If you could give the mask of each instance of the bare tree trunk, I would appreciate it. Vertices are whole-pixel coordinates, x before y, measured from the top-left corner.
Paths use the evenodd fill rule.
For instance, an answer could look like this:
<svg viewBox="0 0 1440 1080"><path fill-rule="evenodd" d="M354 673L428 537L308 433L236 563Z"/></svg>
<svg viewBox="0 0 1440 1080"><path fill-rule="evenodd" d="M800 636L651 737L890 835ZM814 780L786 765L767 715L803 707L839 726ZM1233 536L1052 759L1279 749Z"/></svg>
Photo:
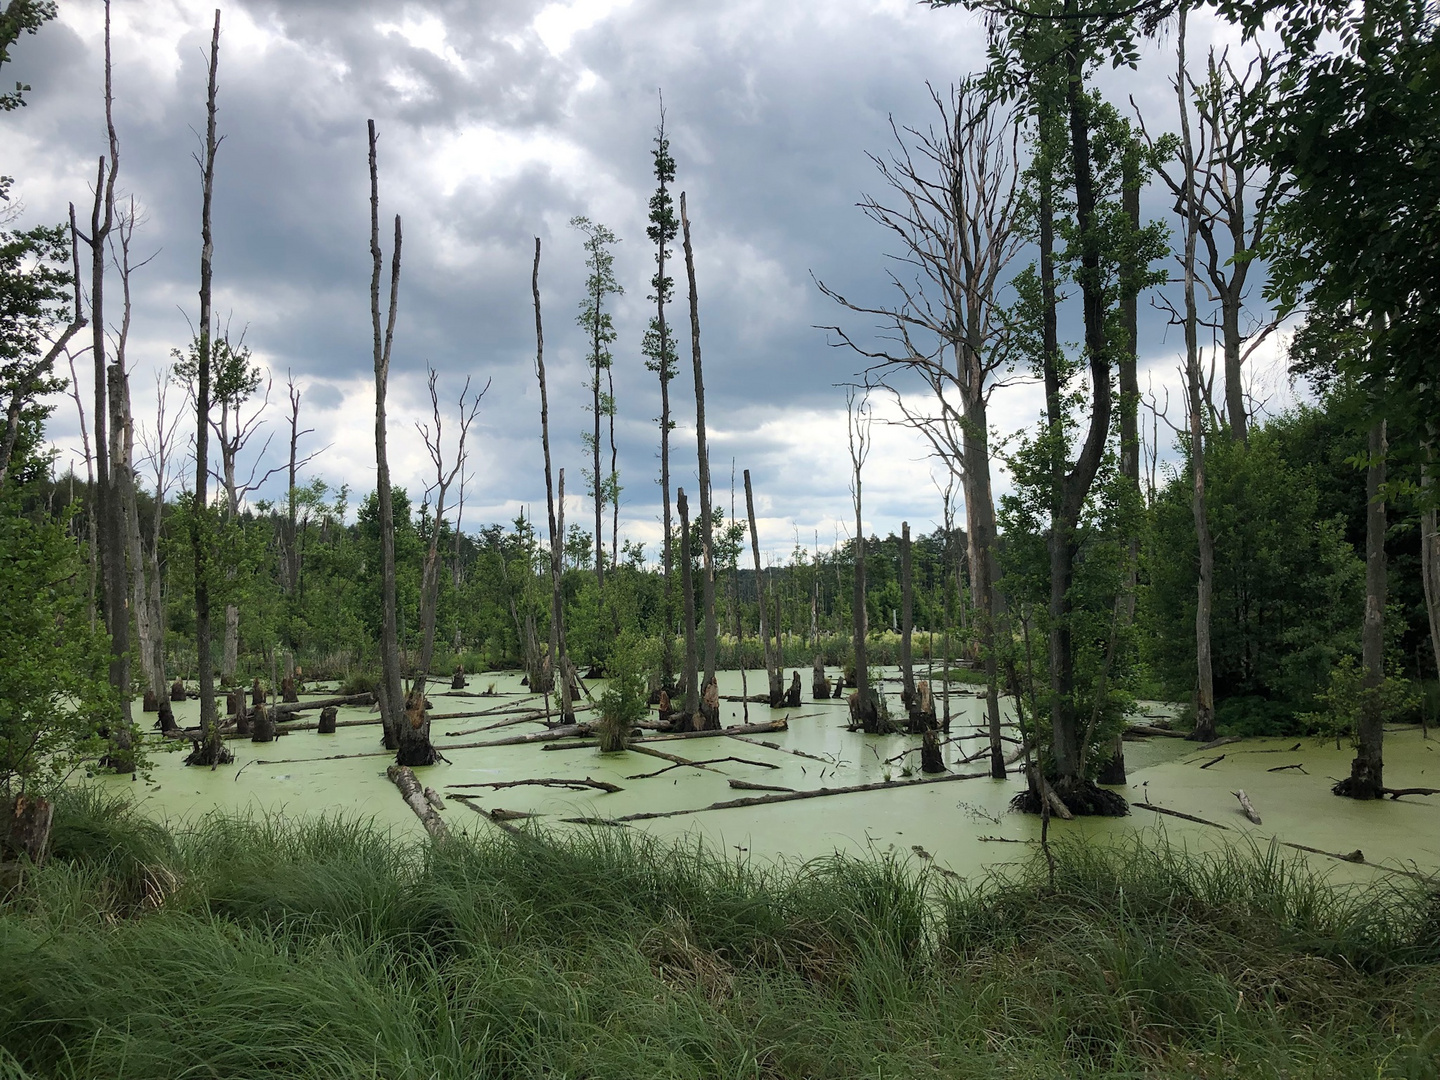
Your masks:
<svg viewBox="0 0 1440 1080"><path fill-rule="evenodd" d="M1386 481L1387 436L1385 420L1376 420L1369 431L1369 457L1366 476L1367 509L1366 518L1366 596L1362 636L1362 653L1364 694L1357 729L1357 752L1352 764L1350 777L1334 786L1336 793L1359 799L1380 798L1383 793L1383 750L1384 716L1380 689L1384 680L1384 618L1387 599L1387 565L1384 544L1387 520L1383 488Z"/></svg>
<svg viewBox="0 0 1440 1080"><path fill-rule="evenodd" d="M743 472L748 519L756 581L759 630L768 678L770 708L779 708L783 694L779 657L774 654L768 632L768 618L763 571L761 561L753 502L753 495L749 470Z"/></svg>
<svg viewBox="0 0 1440 1080"><path fill-rule="evenodd" d="M1440 674L1440 530L1437 526L1437 509L1432 505L1422 510L1420 520L1422 580L1432 646L1437 674ZM1422 468L1422 495L1427 498L1435 498L1435 474L1438 467L1433 443L1427 446L1427 456Z"/></svg>
<svg viewBox="0 0 1440 1080"><path fill-rule="evenodd" d="M548 431L548 399L543 354L543 329L538 278L542 243L537 236L532 274L532 292L535 311L537 350L536 368L541 400L541 431L547 498L548 521L550 536L551 615L549 638L549 656L552 680L559 680L562 700L561 710L562 722L568 723L569 678L562 662L565 652L563 624L563 473L562 469L559 515L555 496Z"/></svg>
<svg viewBox="0 0 1440 1080"><path fill-rule="evenodd" d="M912 646L913 620L913 599L911 545L910 529L907 521L902 523L900 543L902 608L901 613L901 655L902 701L912 721L918 704L915 692Z"/></svg>
<svg viewBox="0 0 1440 1080"><path fill-rule="evenodd" d="M380 244L378 174L374 120L367 120L371 205L370 251L372 260L371 301L375 387L375 438L377 469L377 497L382 563L382 624L380 644L383 692L379 697L385 749L398 751L401 747L401 727L406 723L399 643L393 505L387 448L386 393L398 304L398 289L401 266L402 232L400 215L395 217L387 320L382 331L380 299L383 253Z"/></svg>
<svg viewBox="0 0 1440 1080"><path fill-rule="evenodd" d="M211 221L215 158L219 143L216 134L216 106L220 13L216 10L212 35L208 78L205 152L202 167L202 244L199 299L199 354L197 358L196 426L196 475L193 511L191 517L191 539L194 562L194 579L201 738L186 763L214 766L234 760L220 739L216 704L210 616L209 581L211 573L212 536L209 526L208 485L208 451L212 333L212 302L213 243Z"/></svg>
<svg viewBox="0 0 1440 1080"><path fill-rule="evenodd" d="M703 561L702 597L704 613L704 686L715 680L717 638L713 556L712 499L705 413L705 398L701 355L697 289L686 198L686 192L679 197L685 260L689 290L692 355L695 388L698 460L701 510L700 527Z"/></svg>
<svg viewBox="0 0 1440 1080"><path fill-rule="evenodd" d="M967 515L970 524L971 578L982 664L986 679L986 704L991 776L1001 780L1007 775L999 704L997 578L996 547L998 533L991 483L986 399L982 393L967 395L964 407L966 421L963 439L964 469L963 478Z"/></svg>
<svg viewBox="0 0 1440 1080"><path fill-rule="evenodd" d="M852 495L855 514L852 637L855 673L855 693L851 700L851 722L871 734L880 731L877 700L870 686L866 650L867 631L865 541L863 528L862 469L869 447L869 423L863 399L857 404L852 389L847 396L847 418L852 469Z"/></svg>
<svg viewBox="0 0 1440 1080"><path fill-rule="evenodd" d="M1193 489L1192 505L1199 555L1195 627L1197 675L1196 718L1192 738L1207 743L1215 738L1215 718L1210 629L1214 562L1214 546L1207 516L1203 392L1197 336L1198 311L1195 292L1196 246L1200 214L1195 188L1197 165L1190 130L1185 57L1187 8L1181 4L1177 40L1178 69L1176 88L1180 106L1182 167L1185 171L1183 204L1186 223L1183 259L1184 287L1184 332L1186 351L1186 373Z"/></svg>
<svg viewBox="0 0 1440 1080"><path fill-rule="evenodd" d="M684 720L679 730L697 729L696 716L699 710L698 665L692 570L692 561L690 557L690 526L688 505L683 488L677 490L677 508L680 519L680 559L685 648L684 661Z"/></svg>

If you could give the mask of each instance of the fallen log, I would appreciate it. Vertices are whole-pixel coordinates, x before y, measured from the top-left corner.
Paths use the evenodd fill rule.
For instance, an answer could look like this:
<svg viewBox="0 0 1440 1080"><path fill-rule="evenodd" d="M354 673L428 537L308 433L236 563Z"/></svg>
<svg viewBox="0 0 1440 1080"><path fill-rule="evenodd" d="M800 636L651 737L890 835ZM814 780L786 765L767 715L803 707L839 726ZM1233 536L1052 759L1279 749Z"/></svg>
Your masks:
<svg viewBox="0 0 1440 1080"><path fill-rule="evenodd" d="M446 797L460 803L512 835L521 835L522 831L509 823L512 817L528 818L533 815L498 810L493 813L488 811L471 801L471 797L461 794L453 794Z"/></svg>
<svg viewBox="0 0 1440 1080"><path fill-rule="evenodd" d="M671 755L657 755L672 759L673 763L652 772L627 776L626 779L635 779L652 778L676 768L685 767L692 767L710 771L719 771L708 768L709 766L725 762L733 762L772 769L779 769L778 765L768 762L731 756L710 759L692 760L675 757Z"/></svg>
<svg viewBox="0 0 1440 1080"><path fill-rule="evenodd" d="M1256 810L1245 792L1241 789L1232 793L1238 800L1245 816L1253 823L1257 825L1262 824L1262 819Z"/></svg>
<svg viewBox="0 0 1440 1080"><path fill-rule="evenodd" d="M788 729L788 718L770 722L745 725L738 725L722 729L668 733L634 739L630 741L630 746L653 742L682 740L732 735L784 731ZM597 747L599 742L594 740L585 742L545 746L544 750L564 750ZM540 741L524 737L519 737L528 741Z"/></svg>
<svg viewBox="0 0 1440 1080"><path fill-rule="evenodd" d="M1122 735L1139 736L1153 736L1177 738L1188 738L1187 733L1151 725L1133 724L1128 726L1122 731Z"/></svg>
<svg viewBox="0 0 1440 1080"><path fill-rule="evenodd" d="M409 766L391 765L385 774L398 789L407 803L419 818L432 839L441 840L448 838L448 828L438 814Z"/></svg>
<svg viewBox="0 0 1440 1080"><path fill-rule="evenodd" d="M494 723L471 729L464 729L445 733L444 738L457 738L482 732L525 723L546 723L545 713L541 710L536 710L521 715L504 719Z"/></svg>
<svg viewBox="0 0 1440 1080"><path fill-rule="evenodd" d="M1387 795L1394 801L1406 795L1418 795L1427 796L1440 794L1440 789L1412 787L1399 789L1381 788L1382 794Z"/></svg>
<svg viewBox="0 0 1440 1080"><path fill-rule="evenodd" d="M1132 806L1149 810L1161 814L1228 831L1228 826L1192 815L1163 807L1147 802L1132 802Z"/></svg>
<svg viewBox="0 0 1440 1080"><path fill-rule="evenodd" d="M1271 773L1290 770L1298 770L1302 773L1309 775L1301 763L1295 763L1287 765L1269 768L1266 771Z"/></svg>
<svg viewBox="0 0 1440 1080"><path fill-rule="evenodd" d="M554 787L575 790L595 789L607 793L614 793L625 790L619 786L608 782L593 780L589 778L579 779L553 778L537 778L521 780L449 784L445 786L452 789L484 788L499 789L526 786L535 786Z"/></svg>
<svg viewBox="0 0 1440 1080"><path fill-rule="evenodd" d="M383 750L379 751L331 755L316 757L268 760L262 759L254 759L253 764L268 766L283 764L308 763L321 761L342 760L375 757L393 757L396 752Z"/></svg>
<svg viewBox="0 0 1440 1080"><path fill-rule="evenodd" d="M925 785L988 777L989 771L955 774L904 781L886 781L836 788L826 788L749 797L713 803L707 806L670 811L636 813L610 819L565 819L574 823L589 824L609 824L674 817L708 811L748 807L799 800Z"/></svg>
<svg viewBox="0 0 1440 1080"><path fill-rule="evenodd" d="M793 793L795 789L781 786L760 784L733 778L728 780L729 786L734 789L768 792Z"/></svg>
<svg viewBox="0 0 1440 1080"><path fill-rule="evenodd" d="M1204 751L1212 750L1223 745L1227 745L1242 741L1242 736L1232 735L1218 738L1202 745L1198 749Z"/></svg>
<svg viewBox="0 0 1440 1080"><path fill-rule="evenodd" d="M1226 756L1224 753L1211 759L1200 766L1200 770L1205 770L1215 765L1224 760Z"/></svg>
<svg viewBox="0 0 1440 1080"><path fill-rule="evenodd" d="M816 761L834 767L838 767L843 763L835 759L822 757L799 750L783 747L776 743L760 740L749 739L737 734L729 736L740 741ZM731 734L727 730L724 734Z"/></svg>
<svg viewBox="0 0 1440 1080"><path fill-rule="evenodd" d="M368 706L375 702L375 695L369 692L356 695L341 695L324 698L318 698L306 701L277 703L270 707L271 714L278 720L281 715L333 706Z"/></svg>
<svg viewBox="0 0 1440 1080"><path fill-rule="evenodd" d="M562 725L542 731L492 740L468 743L436 745L436 750L447 751L463 749L491 747L553 741L566 738L588 735L590 731L590 724L576 724ZM599 745L593 742L579 745Z"/></svg>
<svg viewBox="0 0 1440 1080"><path fill-rule="evenodd" d="M429 720L434 721L468 719L516 713L544 717L545 710L532 707L517 708L513 706L504 706L484 710L450 713L430 713ZM593 705L577 706L573 711L577 713L594 709ZM460 736L471 732L459 732ZM485 728L478 728L473 731L485 730Z"/></svg>

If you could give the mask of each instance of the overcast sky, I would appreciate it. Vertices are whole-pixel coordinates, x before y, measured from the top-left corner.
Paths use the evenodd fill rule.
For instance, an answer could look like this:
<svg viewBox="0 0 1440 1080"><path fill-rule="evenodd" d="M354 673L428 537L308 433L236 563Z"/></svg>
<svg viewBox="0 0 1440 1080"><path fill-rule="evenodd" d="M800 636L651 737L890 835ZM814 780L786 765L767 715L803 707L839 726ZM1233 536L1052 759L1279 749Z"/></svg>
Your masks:
<svg viewBox="0 0 1440 1080"><path fill-rule="evenodd" d="M279 463L286 372L303 388L308 448L329 447L306 471L360 494L374 489L365 119L378 123L382 215L404 217L404 267L389 400L392 475L418 499L432 470L414 421L428 418L426 364L439 369L442 399L453 401L465 379L493 381L472 435L465 526L545 512L529 274L535 236L540 239L553 457L567 469L568 519L584 521L581 432L588 424L584 336L574 322L585 278L580 236L567 223L580 213L618 233L615 376L624 535L659 553L658 386L640 354L654 254L643 233L653 181L650 153L663 88L679 189L688 192L698 285L716 502L728 508L731 465L752 471L764 545L776 553L851 533L843 389L858 365L813 327L838 321L863 331L817 291L812 274L857 301L883 301L885 237L853 204L881 187L865 153L890 147L888 120L926 126L933 112L925 82L945 87L983 64L984 36L975 17L900 0L839 0L791 6L756 0L376 3L369 0L242 0L223 7L215 223L215 307L272 376L270 465ZM197 309L200 198L196 130L203 130L205 66L213 6L182 0L114 0L115 119L121 142L120 189L145 215L134 246L154 260L136 274L131 356L136 418L153 424L155 372L188 340ZM13 174L25 224L63 219L69 200L86 209L103 140L101 6L61 0L59 19L16 44L2 78L30 82L29 107L0 117L0 173ZM924 448L907 432L878 424L865 479L867 532L934 528L942 511ZM1139 72L1106 73L1101 83L1118 103L1132 94L1154 129L1171 126L1172 41L1151 45ZM695 490L694 408L687 341L673 388L675 483ZM1174 384L1179 337L1148 313L1141 343L1141 386ZM991 418L1002 435L1035 422L1040 397L1033 386L999 392ZM62 399L50 424L50 436L82 474L75 406ZM1261 391L1283 401L1289 393L1266 351L1256 366ZM1223 39L1225 28L1196 20L1191 53ZM683 265L672 320L686 326ZM1146 215L1165 213L1165 200L1148 191ZM260 495L278 495L279 476Z"/></svg>

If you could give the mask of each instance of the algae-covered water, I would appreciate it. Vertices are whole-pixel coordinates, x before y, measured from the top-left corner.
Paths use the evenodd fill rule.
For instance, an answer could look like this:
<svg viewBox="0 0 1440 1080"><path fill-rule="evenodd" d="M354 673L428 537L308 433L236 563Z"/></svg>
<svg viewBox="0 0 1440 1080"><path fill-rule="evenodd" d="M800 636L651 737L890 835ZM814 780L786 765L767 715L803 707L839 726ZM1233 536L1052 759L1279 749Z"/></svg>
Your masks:
<svg viewBox="0 0 1440 1080"><path fill-rule="evenodd" d="M445 795L466 794L476 807L537 815L533 820L555 829L598 827L565 823L566 818L606 818L680 810L699 812L630 823L657 835L705 843L755 858L813 858L836 852L898 852L967 878L1027 855L1039 836L1040 821L1007 809L1022 783L1016 770L1003 782L985 776L919 785L918 736L867 736L847 730L844 702L809 702L789 712L749 704L750 723L789 716L788 731L757 735L666 741L645 745L695 764L680 764L636 750L611 755L561 742L457 749L448 747L542 730L543 721L479 730L507 719L505 714L447 720L447 714L538 705L513 672L471 675L467 691L432 690L432 737L450 762L417 771L422 783ZM1360 850L1369 866L1309 854L1338 880L1366 879L1399 871L1440 873L1440 797L1361 803L1332 796L1332 781L1348 773L1352 750L1313 740L1253 739L1204 751L1178 738L1125 743L1129 781L1126 797L1206 819L1208 826L1136 808L1129 818L1052 822L1053 834L1116 838L1142 832L1148 840L1204 849L1232 842L1287 843L1342 855ZM130 791L143 810L160 820L184 821L217 809L289 815L344 814L417 835L421 824L387 779L377 723L341 727L333 736L298 730L267 744L230 740L236 763L213 770L184 767L188 744L149 736L153 766L142 776L96 778L107 789ZM1440 741L1406 728L1386 734L1386 779L1392 787L1440 787ZM969 688L951 689L952 736L962 736L942 748L951 774L987 773L983 701ZM893 781L882 790L727 809L702 809L714 803L766 793L729 787L729 779L803 791ZM468 785L543 778L604 780L623 789L612 793L526 785L496 789ZM451 829L490 830L498 827L463 802L447 799L443 814ZM1232 792L1244 789L1263 819L1257 827L1244 817ZM746 722L746 705L724 702L721 721L728 726ZM198 722L198 701L174 706L181 726ZM740 672L719 673L721 694L740 694ZM374 708L341 708L339 720L376 720ZM1167 715L1170 707L1145 702L1140 719ZM747 673L751 694L766 685L764 671ZM898 708L897 686L887 682L892 708Z"/></svg>

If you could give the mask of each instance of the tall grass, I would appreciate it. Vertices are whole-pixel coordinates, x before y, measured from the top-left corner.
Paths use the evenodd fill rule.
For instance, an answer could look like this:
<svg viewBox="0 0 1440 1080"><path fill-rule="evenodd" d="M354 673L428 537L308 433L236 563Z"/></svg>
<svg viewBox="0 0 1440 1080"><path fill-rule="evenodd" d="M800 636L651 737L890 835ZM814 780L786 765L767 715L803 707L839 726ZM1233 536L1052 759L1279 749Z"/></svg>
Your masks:
<svg viewBox="0 0 1440 1080"><path fill-rule="evenodd" d="M80 793L59 806L55 855L0 903L0 1077L735 1077L992 1076L1435 1077L1440 1041L1440 905L1418 887L1337 891L1271 849L1198 856L1135 844L1115 848L1059 847L1054 889L1039 864L964 884L883 856L761 866L624 830L411 844L352 821L214 817L170 835L116 805Z"/></svg>

